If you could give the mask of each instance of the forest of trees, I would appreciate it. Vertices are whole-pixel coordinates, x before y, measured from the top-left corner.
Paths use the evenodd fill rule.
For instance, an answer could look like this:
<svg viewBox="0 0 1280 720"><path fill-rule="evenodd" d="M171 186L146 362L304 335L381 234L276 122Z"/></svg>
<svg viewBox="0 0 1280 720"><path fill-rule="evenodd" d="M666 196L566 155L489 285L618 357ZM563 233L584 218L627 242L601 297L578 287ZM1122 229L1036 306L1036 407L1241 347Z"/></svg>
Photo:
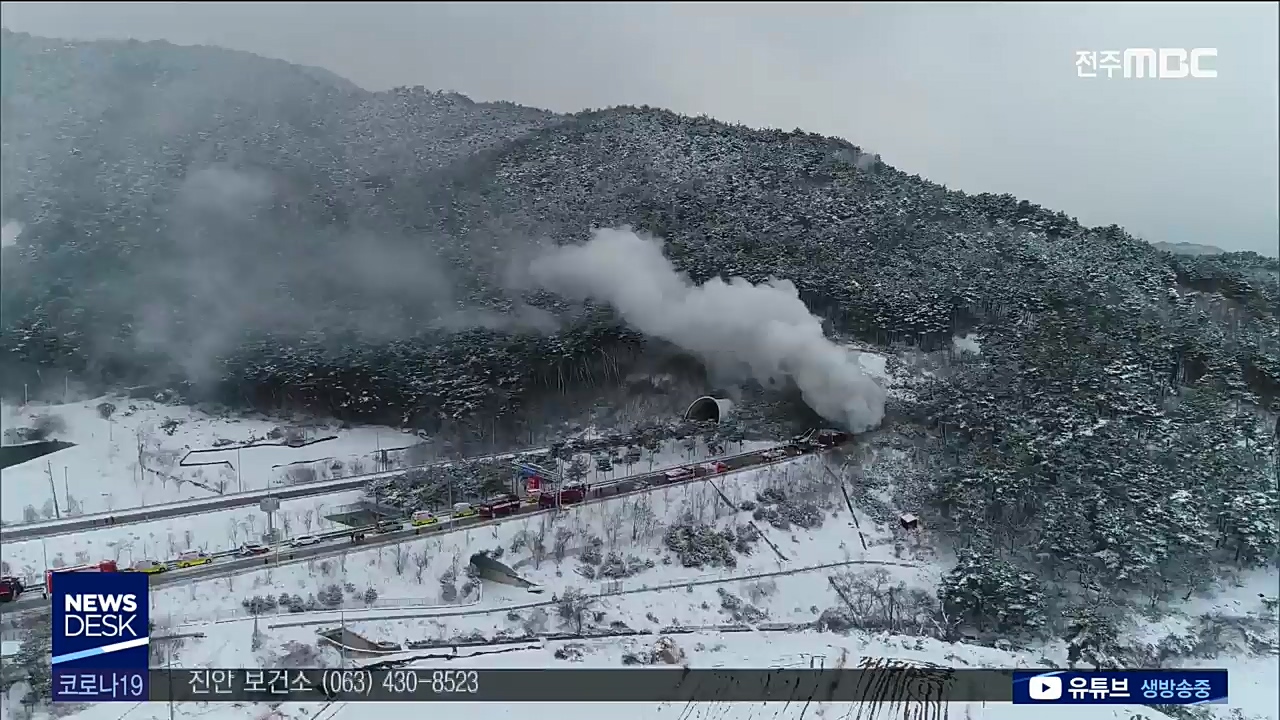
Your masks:
<svg viewBox="0 0 1280 720"><path fill-rule="evenodd" d="M554 297L514 290L509 267L533 243L583 240L593 227L630 226L665 238L671 259L692 277L789 278L835 334L893 349L937 350L970 331L982 337L981 357L937 375L912 403L894 408L889 422L924 433L921 506L966 549L944 588L948 603L975 623L1030 627L1043 617L1047 580L1070 580L1081 589L1076 605L1118 592L1140 592L1154 601L1204 582L1216 567L1272 564L1277 558L1277 415L1280 409L1280 264L1249 252L1186 257L1164 254L1115 226L1094 228L1009 195L966 195L894 169L845 141L796 131L758 130L632 106L566 115L412 88L370 94L327 75L239 53L156 43L66 43L5 32L3 38L3 213L23 231L3 253L0 348L6 383L20 383L38 368L61 368L97 385L154 383L195 398L269 411L284 408L495 439L571 411L555 398L586 398L616 386L662 348L622 326L606 307L575 308Z"/></svg>

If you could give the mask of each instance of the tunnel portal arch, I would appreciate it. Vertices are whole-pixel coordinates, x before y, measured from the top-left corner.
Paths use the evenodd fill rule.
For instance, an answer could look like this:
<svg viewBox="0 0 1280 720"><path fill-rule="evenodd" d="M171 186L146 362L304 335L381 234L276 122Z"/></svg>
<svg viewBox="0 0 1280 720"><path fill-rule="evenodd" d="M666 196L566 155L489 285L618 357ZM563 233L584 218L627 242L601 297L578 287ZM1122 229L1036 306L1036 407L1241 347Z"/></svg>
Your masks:
<svg viewBox="0 0 1280 720"><path fill-rule="evenodd" d="M684 414L684 420L721 422L732 412L733 404L730 400L708 396L702 396L693 401Z"/></svg>

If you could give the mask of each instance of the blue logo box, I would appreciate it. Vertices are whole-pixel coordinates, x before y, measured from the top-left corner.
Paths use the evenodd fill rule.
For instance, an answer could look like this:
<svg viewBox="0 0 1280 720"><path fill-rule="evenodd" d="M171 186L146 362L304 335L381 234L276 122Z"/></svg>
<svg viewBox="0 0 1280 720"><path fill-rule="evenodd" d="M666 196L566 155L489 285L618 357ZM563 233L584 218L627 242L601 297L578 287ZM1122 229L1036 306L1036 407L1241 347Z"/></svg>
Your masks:
<svg viewBox="0 0 1280 720"><path fill-rule="evenodd" d="M149 576L142 573L72 571L52 574L52 699L56 702L135 702L147 699L149 656Z"/></svg>

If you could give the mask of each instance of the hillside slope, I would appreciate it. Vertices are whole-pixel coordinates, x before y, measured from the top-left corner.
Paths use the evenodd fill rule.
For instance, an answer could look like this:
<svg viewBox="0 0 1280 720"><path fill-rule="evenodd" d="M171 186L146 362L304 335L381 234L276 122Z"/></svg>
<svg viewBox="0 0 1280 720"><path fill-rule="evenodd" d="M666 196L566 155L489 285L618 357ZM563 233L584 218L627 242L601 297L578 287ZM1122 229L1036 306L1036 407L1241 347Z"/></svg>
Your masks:
<svg viewBox="0 0 1280 720"><path fill-rule="evenodd" d="M5 32L4 213L25 228L4 269L5 357L29 365L64 365L93 380L200 384L188 394L213 394L236 403L301 405L356 418L429 421L442 415L463 420L533 404L549 377L622 374L640 339L617 328L606 312L588 313L551 338L541 333L548 321L504 282L512 257L533 238L582 239L591 227L626 224L667 238L669 255L698 280L714 275L785 276L842 331L873 341L942 346L953 333L1055 307L1085 308L1103 298L1121 298L1166 312L1173 278L1163 257L1116 228L1092 229L1009 196L965 196L894 170L843 141L798 133L756 131L649 109L622 108L570 117L413 89L370 94L315 72L241 53L154 43L63 43ZM1236 360L1261 379L1254 389L1273 394L1275 377L1252 349L1275 325L1268 317L1264 326L1247 325ZM1196 338L1174 337L1158 364L1173 363ZM465 357L476 366L442 385L440 369ZM302 390L297 377L330 376L325 386ZM472 396L458 406L459 386ZM1267 308L1257 289L1253 306Z"/></svg>
<svg viewBox="0 0 1280 720"><path fill-rule="evenodd" d="M603 303L578 303L529 286L524 276L547 244L586 240L594 229L626 225L661 237L675 266L695 279L785 277L838 340L874 346L897 365L917 365L910 391L894 395L882 430L861 438L846 460L849 491L881 506L888 523L906 509L957 551L937 593L946 617L988 639L1021 634L1067 638L1083 653L1106 657L1116 615L1139 597L1153 606L1205 586L1222 573L1275 565L1280 538L1276 443L1280 395L1277 261L1240 253L1195 257L1168 255L1114 227L1093 228L1008 195L966 195L891 168L848 142L799 132L756 130L648 108L623 107L568 116L411 88L373 94L275 61L156 43L64 43L4 34L4 219L24 226L3 262L1 357L9 390L61 368L100 385L149 381L197 398L262 409L303 409L347 419L411 424L471 446L513 444L551 422L650 393L668 408L717 380L678 349L640 334ZM762 434L791 418L810 424L790 387L745 386L741 415ZM966 336L978 352L954 352L956 336Z"/></svg>

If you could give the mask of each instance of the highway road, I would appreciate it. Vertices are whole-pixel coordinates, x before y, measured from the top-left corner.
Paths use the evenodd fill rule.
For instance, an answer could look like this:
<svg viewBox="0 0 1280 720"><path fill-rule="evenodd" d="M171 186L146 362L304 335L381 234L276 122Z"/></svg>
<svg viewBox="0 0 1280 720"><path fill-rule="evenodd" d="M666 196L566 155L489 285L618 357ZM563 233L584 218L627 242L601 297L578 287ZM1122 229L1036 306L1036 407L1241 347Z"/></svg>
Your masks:
<svg viewBox="0 0 1280 720"><path fill-rule="evenodd" d="M466 517L442 517L438 524L417 527L406 524L399 530L375 534L372 527L358 529L366 533L364 540L353 542L351 536L355 528L319 534L320 542L307 547L277 546L268 554L240 558L234 550L210 555L213 563L149 575L151 587L159 587L224 577L267 567L285 565L412 540L416 538L493 525L513 519L556 512L556 508L542 509L535 504L525 504L512 514L494 519L483 518L475 515ZM782 452L786 445L700 461L689 467L723 461L729 469L724 472L669 481L665 475L671 468L603 482L591 485L585 504L599 503L622 496L647 492L657 489L709 479L718 479L766 466L785 462L816 452L814 448L796 449L789 453ZM6 614L21 611L47 612L50 606L38 587L30 590L17 600L0 606Z"/></svg>
<svg viewBox="0 0 1280 720"><path fill-rule="evenodd" d="M143 507L124 509L109 512L0 528L0 545L92 530L118 527L133 524L258 504L264 498L273 497L283 500L362 489L369 480L401 474L411 471L450 465L450 460L311 483L292 485ZM491 460L514 460L519 457L549 451L548 447L466 458L467 462Z"/></svg>

